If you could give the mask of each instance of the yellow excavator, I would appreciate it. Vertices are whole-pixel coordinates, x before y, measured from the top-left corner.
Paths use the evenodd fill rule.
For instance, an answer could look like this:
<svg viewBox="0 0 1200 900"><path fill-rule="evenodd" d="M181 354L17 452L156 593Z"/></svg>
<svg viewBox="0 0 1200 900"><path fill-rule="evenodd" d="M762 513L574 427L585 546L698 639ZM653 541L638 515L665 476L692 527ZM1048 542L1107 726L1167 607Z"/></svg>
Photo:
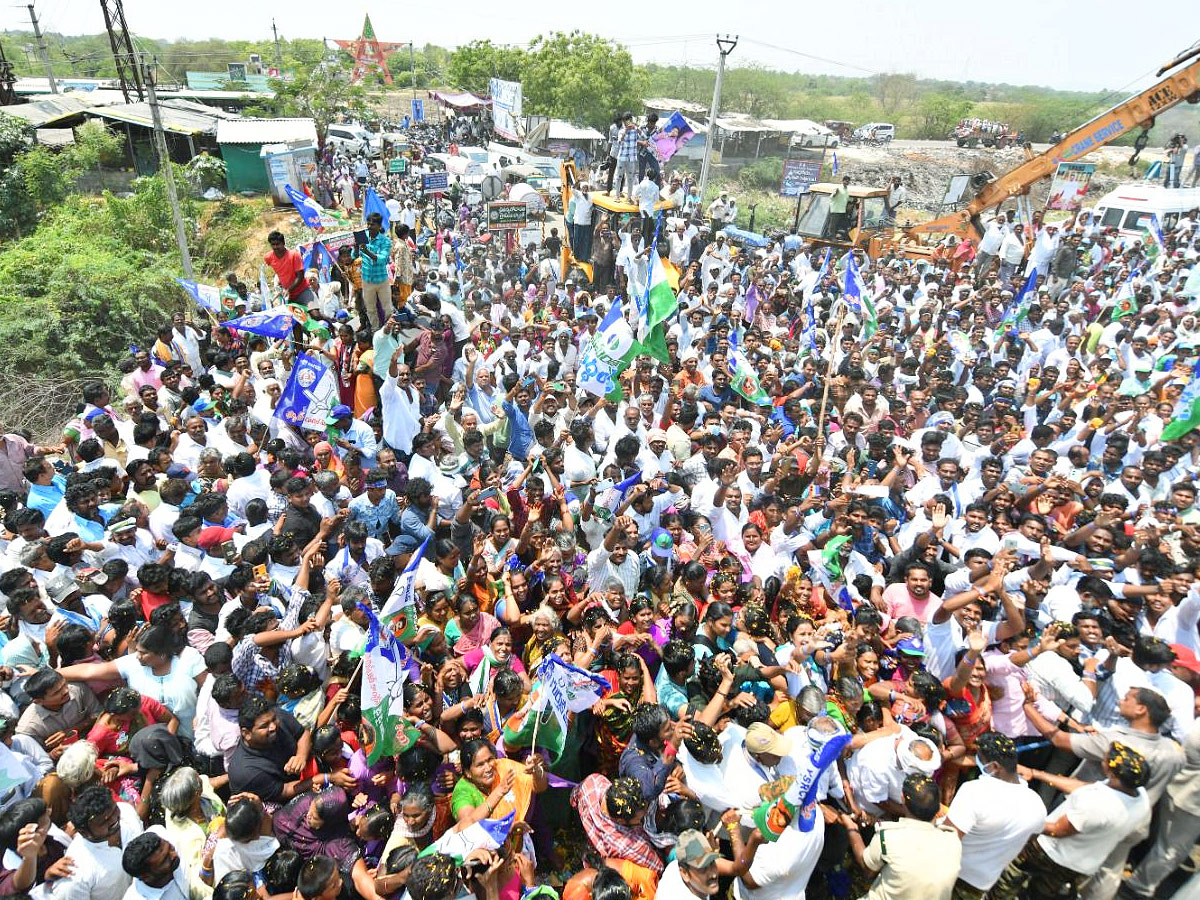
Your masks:
<svg viewBox="0 0 1200 900"><path fill-rule="evenodd" d="M1151 87L1127 99L1067 134L1055 145L999 177L984 172L972 176L972 185L977 192L964 208L936 219L903 229L896 234L897 245L889 248L904 255L917 256L929 254L930 243L952 236L960 240L980 241L984 228L980 215L1008 200L1026 195L1038 181L1053 175L1059 163L1077 160L1121 137L1139 129L1130 163L1134 164L1147 144L1149 132L1159 114L1183 102L1197 104L1200 100L1200 47L1198 43L1158 69L1156 76L1170 74Z"/></svg>

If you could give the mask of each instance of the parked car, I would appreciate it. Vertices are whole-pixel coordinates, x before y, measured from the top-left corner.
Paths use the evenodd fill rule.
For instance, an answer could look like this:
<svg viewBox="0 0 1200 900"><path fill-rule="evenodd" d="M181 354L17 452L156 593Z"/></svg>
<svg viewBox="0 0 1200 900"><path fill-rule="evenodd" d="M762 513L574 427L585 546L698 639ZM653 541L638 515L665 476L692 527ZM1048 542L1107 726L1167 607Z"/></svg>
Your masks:
<svg viewBox="0 0 1200 900"><path fill-rule="evenodd" d="M365 154L372 157L380 155L382 148L382 140L360 125L346 124L329 125L326 137L326 144L331 145L353 155Z"/></svg>

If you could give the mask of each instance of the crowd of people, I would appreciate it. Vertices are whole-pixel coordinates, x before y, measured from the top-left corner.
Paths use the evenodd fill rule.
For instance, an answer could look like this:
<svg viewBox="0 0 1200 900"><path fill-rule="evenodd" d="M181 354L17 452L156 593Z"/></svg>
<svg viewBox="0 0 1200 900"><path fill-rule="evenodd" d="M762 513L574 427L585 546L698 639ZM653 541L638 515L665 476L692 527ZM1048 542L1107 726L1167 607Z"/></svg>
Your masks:
<svg viewBox="0 0 1200 900"><path fill-rule="evenodd" d="M428 203L367 165L397 216L369 215L364 239L341 250L326 282L277 231L270 236L271 291L307 310L308 324L278 341L180 313L123 363L121 384L90 383L57 444L1 428L0 626L0 895L88 900L549 898L611 900L894 898L1155 897L1200 838L1200 570L1197 211L1164 223L1163 243L1104 230L1086 214L1058 223L993 218L980 245L964 243L920 262L795 242L747 252L693 220L619 215L572 209L566 239L591 241L592 278L557 270L562 237L523 254L479 231L440 224ZM651 252L679 274L662 357L634 356L606 397L581 389L582 370L614 303L649 289ZM411 570L419 615L404 636L410 677L387 688L405 713L396 754L368 761L377 737L363 715L361 659L376 617ZM274 413L299 353L326 361L339 389L323 430L300 430ZM596 698L555 734L530 735L547 660L599 678ZM634 137L608 191L644 181ZM231 278L229 316L247 307L246 286Z"/></svg>

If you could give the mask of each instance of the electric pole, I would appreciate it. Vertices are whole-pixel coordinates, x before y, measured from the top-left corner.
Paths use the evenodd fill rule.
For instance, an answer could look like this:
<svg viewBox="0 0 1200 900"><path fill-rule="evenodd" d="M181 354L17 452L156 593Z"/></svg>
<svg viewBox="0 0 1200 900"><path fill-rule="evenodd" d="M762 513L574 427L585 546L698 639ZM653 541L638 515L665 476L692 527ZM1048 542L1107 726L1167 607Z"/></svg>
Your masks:
<svg viewBox="0 0 1200 900"><path fill-rule="evenodd" d="M276 68L282 76L283 66L281 48L275 21L273 18L272 23L272 27L274 38Z"/></svg>
<svg viewBox="0 0 1200 900"><path fill-rule="evenodd" d="M157 61L147 62L144 53L137 62L142 71L142 82L145 86L153 124L154 142L160 170L163 174L185 277L190 280L194 279L193 265L188 246L185 225L180 205L164 131L155 88Z"/></svg>
<svg viewBox="0 0 1200 900"><path fill-rule="evenodd" d="M48 50L42 34L33 4L27 4L28 9L37 46L38 52L44 64L48 78L51 92L55 94L59 93Z"/></svg>
<svg viewBox="0 0 1200 900"><path fill-rule="evenodd" d="M416 99L416 81L415 58L414 43L410 40L410 84L412 92L412 98Z"/></svg>
<svg viewBox="0 0 1200 900"><path fill-rule="evenodd" d="M711 166L711 158L717 131L717 122L726 57L736 48L738 36L730 37L726 35L722 37L717 35L716 41L719 52L719 58L713 97L708 120L708 132L706 139L698 190L701 204L703 204Z"/></svg>

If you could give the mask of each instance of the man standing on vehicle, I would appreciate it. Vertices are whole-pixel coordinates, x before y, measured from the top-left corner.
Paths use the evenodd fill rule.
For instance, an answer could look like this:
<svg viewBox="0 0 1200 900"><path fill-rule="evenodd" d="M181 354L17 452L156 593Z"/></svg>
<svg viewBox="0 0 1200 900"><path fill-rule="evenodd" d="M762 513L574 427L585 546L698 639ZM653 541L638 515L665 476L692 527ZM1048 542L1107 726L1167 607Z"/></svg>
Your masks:
<svg viewBox="0 0 1200 900"><path fill-rule="evenodd" d="M626 113L623 118L623 127L618 136L617 150L616 173L610 195L619 198L623 192L631 198L637 183L637 172L640 132L631 113Z"/></svg>
<svg viewBox="0 0 1200 900"><path fill-rule="evenodd" d="M382 216L378 213L370 213L367 218L367 230L366 243L357 249L361 260L362 292L368 320L377 315L378 325L370 325L372 331L378 330L392 314L391 279L388 271L391 249L391 240L382 228Z"/></svg>
<svg viewBox="0 0 1200 900"><path fill-rule="evenodd" d="M998 255L1005 238L1008 234L1007 219L1007 213L999 212L987 227L980 243L975 261L975 282L977 287L983 282L992 263Z"/></svg>
<svg viewBox="0 0 1200 900"><path fill-rule="evenodd" d="M999 275L1002 283L1006 288L1011 286L1013 276L1023 262L1026 252L1026 246L1024 236L1024 226L1018 222L1013 228L1012 232L1006 235L1001 245L999 254L1001 262Z"/></svg>
<svg viewBox="0 0 1200 900"><path fill-rule="evenodd" d="M885 199L885 224L894 225L896 221L896 215L899 208L907 200L907 193L900 176L894 176Z"/></svg>
<svg viewBox="0 0 1200 900"><path fill-rule="evenodd" d="M827 231L827 236L836 239L848 231L848 216L847 212L850 200L850 194L849 189L851 180L848 175L843 177L841 186L836 189L830 196L829 203L829 217Z"/></svg>

